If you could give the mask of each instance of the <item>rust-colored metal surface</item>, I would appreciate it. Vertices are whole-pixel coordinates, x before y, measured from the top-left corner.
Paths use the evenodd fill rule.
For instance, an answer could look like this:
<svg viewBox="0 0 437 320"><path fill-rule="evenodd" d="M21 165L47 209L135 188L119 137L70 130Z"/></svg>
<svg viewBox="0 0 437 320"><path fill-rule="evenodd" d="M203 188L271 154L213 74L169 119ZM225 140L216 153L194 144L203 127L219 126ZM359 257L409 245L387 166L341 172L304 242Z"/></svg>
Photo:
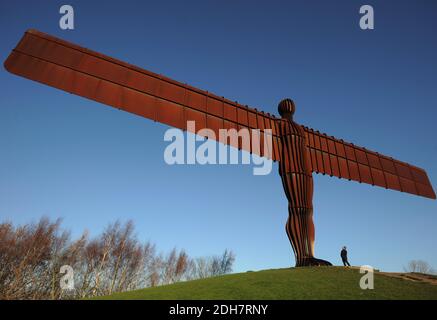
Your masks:
<svg viewBox="0 0 437 320"><path fill-rule="evenodd" d="M295 109L294 102L290 99L285 99L279 103L278 110L283 119L277 121L283 150L279 165L279 172L288 202L289 217L286 223L286 232L295 254L296 266L331 265L329 262L314 257L315 228L313 221L313 207L312 203L313 193L313 185L312 170L310 162L310 156L303 127L293 121L293 116Z"/></svg>
<svg viewBox="0 0 437 320"><path fill-rule="evenodd" d="M419 168L319 132L294 122L292 117L295 109L294 103L289 99L282 100L279 106L280 118L248 107L206 91L198 89L57 38L35 30L28 30L4 63L5 68L11 73L165 124L185 130L189 120L195 121L196 129L209 128L215 131L217 141L219 137L218 129L238 129L260 130L263 134L267 128L271 130L272 144L271 149L246 145L230 140L221 142L278 161L282 181L289 204L289 218L286 225L286 230L296 256L297 266L314 265L326 265L330 262L314 258L314 232L312 201L313 186L312 173L320 173L434 199L436 195L425 171Z"/></svg>
<svg viewBox="0 0 437 320"><path fill-rule="evenodd" d="M218 130L233 128L238 130L242 128L263 130L271 129L274 135L273 141L278 139L275 128L275 117L229 100L206 91L198 89L90 50L78 46L35 30L28 30L5 62L5 68L10 72L86 98L178 128L185 130L187 121L191 120L196 121L196 129L209 128L214 130L218 139ZM271 155L263 147L260 151L252 150L258 154L277 161L279 157L278 148L272 148ZM250 152L250 147L243 146L240 141L238 145L233 146Z"/></svg>
<svg viewBox="0 0 437 320"><path fill-rule="evenodd" d="M385 188L404 192L433 199L437 198L426 173L423 169L417 167L394 159L366 149L325 134L320 133L304 126L307 143L307 147L310 153L310 164L313 172L325 174Z"/></svg>

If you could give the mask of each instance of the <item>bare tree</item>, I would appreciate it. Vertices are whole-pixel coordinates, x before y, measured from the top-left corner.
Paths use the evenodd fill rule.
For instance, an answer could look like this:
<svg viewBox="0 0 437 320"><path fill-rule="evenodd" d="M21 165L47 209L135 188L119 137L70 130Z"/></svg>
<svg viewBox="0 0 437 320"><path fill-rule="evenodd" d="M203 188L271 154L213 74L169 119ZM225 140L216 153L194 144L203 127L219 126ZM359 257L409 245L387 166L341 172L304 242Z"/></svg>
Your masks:
<svg viewBox="0 0 437 320"><path fill-rule="evenodd" d="M193 278L197 279L201 279L206 278L211 276L211 267L210 258L203 257L199 257L194 260L193 273Z"/></svg>
<svg viewBox="0 0 437 320"><path fill-rule="evenodd" d="M221 256L190 258L184 250L171 250L167 255L156 252L155 245L149 242L141 243L134 234L134 224L130 221L123 224L117 221L106 228L103 233L91 239L86 231L75 241L70 241L70 233L60 228L60 219L53 222L46 218L41 218L38 222L16 227L10 223L0 223L0 299L70 299L90 297L160 285L223 274L231 272L235 256L231 251L226 250ZM74 290L61 290L60 282L63 275L59 271L64 264L70 266L74 272Z"/></svg>
<svg viewBox="0 0 437 320"><path fill-rule="evenodd" d="M188 270L190 260L187 254L183 250L179 252L179 253L174 270L174 275L172 281L173 282L177 282L182 280L186 274Z"/></svg>
<svg viewBox="0 0 437 320"><path fill-rule="evenodd" d="M426 261L420 260L411 260L406 267L404 267L405 272L420 273L427 274L431 274L435 273L433 269L431 267Z"/></svg>
<svg viewBox="0 0 437 320"><path fill-rule="evenodd" d="M235 260L235 254L230 250L226 249L222 255L221 257L220 264L220 275L221 275L233 272L232 271L233 264Z"/></svg>
<svg viewBox="0 0 437 320"><path fill-rule="evenodd" d="M223 254L219 256L201 257L193 260L190 268L191 278L204 278L226 274L232 272L232 267L235 260L235 256L233 252L226 249Z"/></svg>

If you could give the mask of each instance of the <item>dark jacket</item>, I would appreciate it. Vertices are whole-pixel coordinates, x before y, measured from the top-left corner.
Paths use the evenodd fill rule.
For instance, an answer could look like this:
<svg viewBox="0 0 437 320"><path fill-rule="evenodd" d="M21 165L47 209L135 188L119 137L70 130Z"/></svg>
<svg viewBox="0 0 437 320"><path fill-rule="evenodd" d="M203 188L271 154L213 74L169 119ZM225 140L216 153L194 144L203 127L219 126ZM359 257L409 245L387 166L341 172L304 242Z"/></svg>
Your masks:
<svg viewBox="0 0 437 320"><path fill-rule="evenodd" d="M342 249L341 252L341 257L342 259L347 260L347 250L346 249Z"/></svg>

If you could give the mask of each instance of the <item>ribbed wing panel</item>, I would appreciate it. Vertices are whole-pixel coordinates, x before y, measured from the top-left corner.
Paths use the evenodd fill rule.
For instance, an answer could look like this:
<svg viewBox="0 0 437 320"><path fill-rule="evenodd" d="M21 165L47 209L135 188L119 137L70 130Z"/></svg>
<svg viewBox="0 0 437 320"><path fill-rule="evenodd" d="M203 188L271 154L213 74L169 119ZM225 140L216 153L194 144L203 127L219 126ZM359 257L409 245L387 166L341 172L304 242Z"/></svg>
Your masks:
<svg viewBox="0 0 437 320"><path fill-rule="evenodd" d="M260 147L253 146L252 138L250 146L243 144L240 138L235 142L227 138L226 143L238 148L275 160L279 160L279 153L275 125L275 117L270 115L207 92L101 54L35 30L28 30L5 62L5 68L12 73L107 105L151 119L183 130L187 129L187 121L195 121L197 130L207 128L214 130L217 141L219 137L219 129L234 129L238 130L242 128L257 129L261 130L260 141ZM273 144L265 151L263 133L265 129L271 129Z"/></svg>
<svg viewBox="0 0 437 320"><path fill-rule="evenodd" d="M325 134L319 132L307 127L304 127L311 160L312 171L318 173L326 174L337 177L347 179L391 189L425 197L435 199L436 196L425 170L366 149Z"/></svg>

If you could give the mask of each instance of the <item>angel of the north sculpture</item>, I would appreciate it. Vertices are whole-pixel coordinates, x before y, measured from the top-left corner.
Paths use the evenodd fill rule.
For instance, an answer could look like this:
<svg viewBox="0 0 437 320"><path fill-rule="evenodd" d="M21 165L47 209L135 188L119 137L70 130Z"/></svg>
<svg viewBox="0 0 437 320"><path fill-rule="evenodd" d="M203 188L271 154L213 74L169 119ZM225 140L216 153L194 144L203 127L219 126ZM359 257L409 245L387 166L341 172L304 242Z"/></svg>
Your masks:
<svg viewBox="0 0 437 320"><path fill-rule="evenodd" d="M312 172L316 172L434 199L436 195L425 171L415 166L394 159L327 135L296 123L293 119L295 105L291 99L282 100L278 107L280 118L237 103L213 94L176 81L35 30L28 30L4 63L5 68L11 73L147 118L184 130L188 130L187 121L195 121L197 127L213 129L215 133L222 129L247 129L269 134L272 142L271 148L251 148L241 144L238 139L236 147L279 162L279 172L288 202L288 218L285 228L296 258L296 266L332 265L327 261L315 258L314 253L315 228L313 222L313 208L312 204L313 188Z"/></svg>

